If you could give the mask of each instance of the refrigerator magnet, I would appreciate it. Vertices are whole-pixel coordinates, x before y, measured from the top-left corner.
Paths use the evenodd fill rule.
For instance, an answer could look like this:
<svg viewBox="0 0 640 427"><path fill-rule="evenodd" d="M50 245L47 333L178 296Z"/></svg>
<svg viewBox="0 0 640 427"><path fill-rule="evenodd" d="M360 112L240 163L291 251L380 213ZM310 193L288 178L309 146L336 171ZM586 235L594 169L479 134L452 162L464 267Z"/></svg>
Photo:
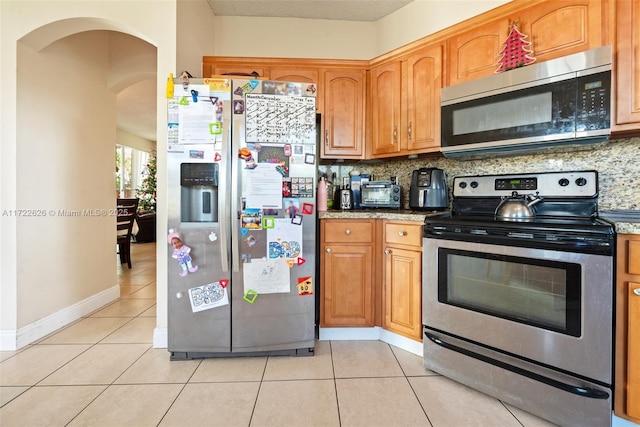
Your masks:
<svg viewBox="0 0 640 427"><path fill-rule="evenodd" d="M233 103L233 113L238 115L239 114L243 114L245 110L244 101L242 100L234 100Z"/></svg>
<svg viewBox="0 0 640 427"><path fill-rule="evenodd" d="M293 267L296 263L294 259L287 259L285 260L286 262L289 267L289 268L293 268Z"/></svg>
<svg viewBox="0 0 640 427"><path fill-rule="evenodd" d="M172 245L174 249L172 255L173 258L177 259L181 269L179 276L184 277L189 273L193 273L197 271L199 266L193 265L191 255L190 257L191 248L183 244L178 234L179 233L171 232L168 236L168 243Z"/></svg>
<svg viewBox="0 0 640 427"><path fill-rule="evenodd" d="M303 217L299 215L297 215L292 218L291 219L291 223L295 225L301 225L303 220Z"/></svg>
<svg viewBox="0 0 640 427"><path fill-rule="evenodd" d="M229 304L227 292L225 288L219 282L216 282L194 288L188 289L192 311L193 313L198 312Z"/></svg>
<svg viewBox="0 0 640 427"><path fill-rule="evenodd" d="M296 260L297 265L299 266L303 265L306 261L304 258L300 257L299 256Z"/></svg>
<svg viewBox="0 0 640 427"><path fill-rule="evenodd" d="M254 303L258 296L258 293L251 289L248 289L245 293L243 297L244 300L252 304Z"/></svg>
<svg viewBox="0 0 640 427"><path fill-rule="evenodd" d="M301 296L308 295L312 295L313 293L313 281L311 276L307 277L298 278L297 289L298 287L298 294Z"/></svg>
<svg viewBox="0 0 640 427"><path fill-rule="evenodd" d="M210 134L214 135L218 135L222 133L222 123L220 122L213 122L209 124L209 126Z"/></svg>
<svg viewBox="0 0 640 427"><path fill-rule="evenodd" d="M315 164L315 154L311 153L306 153L304 162L307 164Z"/></svg>
<svg viewBox="0 0 640 427"><path fill-rule="evenodd" d="M302 205L301 213L304 214L309 215L313 214L314 210L314 204L304 202Z"/></svg>
<svg viewBox="0 0 640 427"><path fill-rule="evenodd" d="M275 221L273 217L263 217L262 220L262 225L263 229L270 229L275 227Z"/></svg>

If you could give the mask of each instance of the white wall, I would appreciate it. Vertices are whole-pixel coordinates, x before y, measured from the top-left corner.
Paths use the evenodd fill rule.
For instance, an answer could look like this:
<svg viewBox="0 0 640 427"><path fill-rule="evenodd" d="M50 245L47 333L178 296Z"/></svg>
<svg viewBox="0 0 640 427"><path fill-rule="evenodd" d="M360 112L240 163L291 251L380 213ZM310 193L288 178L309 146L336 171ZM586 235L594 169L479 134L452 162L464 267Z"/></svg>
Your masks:
<svg viewBox="0 0 640 427"><path fill-rule="evenodd" d="M38 52L19 44L18 54L17 169L17 206L30 209L43 209L45 216L19 217L17 221L18 243L18 326L27 325L116 285L116 272L114 266L115 217L111 216L68 216L84 209L114 209L114 159L113 150L116 132L115 113L115 95L107 90L109 42L108 32L96 31L70 36L55 42ZM65 79L59 76L74 76Z"/></svg>
<svg viewBox="0 0 640 427"><path fill-rule="evenodd" d="M511 1L512 0L414 0L413 2L377 22L376 35L377 55L382 54L448 27Z"/></svg>
<svg viewBox="0 0 640 427"><path fill-rule="evenodd" d="M175 67L176 47L176 0L165 0L121 3L109 0L81 1L18 1L2 0L0 4L0 92L0 210L39 208L50 210L103 207L112 205L114 161L113 152L116 140L113 92L108 91L109 85L116 86L121 77L112 73L110 82L106 74L110 69L110 57L108 37L85 31L100 30L117 31L140 38L157 48L156 75L165 75ZM68 218L19 218L0 217L0 289L0 348L9 350L23 345L56 323L64 323L83 314L103 295L115 286L115 244L112 240L114 219ZM166 224L166 172L161 168L158 173L160 209L157 222ZM166 301L158 300L158 327L166 329ZM158 263L158 289L166 289L166 264ZM166 126L159 121L157 131L159 140L166 140ZM157 82L157 94L164 94L165 77ZM107 170L107 163L109 171L101 179L92 179L90 174ZM157 117L166 117L164 104L158 102ZM166 247L158 244L158 257L166 259ZM164 153L159 151L159 165L166 161ZM67 40L55 41L77 33L82 33Z"/></svg>

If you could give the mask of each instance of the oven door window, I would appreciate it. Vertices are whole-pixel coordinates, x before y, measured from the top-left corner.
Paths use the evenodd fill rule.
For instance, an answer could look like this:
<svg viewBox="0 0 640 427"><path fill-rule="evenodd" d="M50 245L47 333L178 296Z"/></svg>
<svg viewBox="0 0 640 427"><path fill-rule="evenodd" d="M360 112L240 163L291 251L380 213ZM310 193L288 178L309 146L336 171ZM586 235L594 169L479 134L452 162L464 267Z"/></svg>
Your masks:
<svg viewBox="0 0 640 427"><path fill-rule="evenodd" d="M443 303L577 337L581 336L581 266L577 264L548 260L535 259L438 248L438 300Z"/></svg>

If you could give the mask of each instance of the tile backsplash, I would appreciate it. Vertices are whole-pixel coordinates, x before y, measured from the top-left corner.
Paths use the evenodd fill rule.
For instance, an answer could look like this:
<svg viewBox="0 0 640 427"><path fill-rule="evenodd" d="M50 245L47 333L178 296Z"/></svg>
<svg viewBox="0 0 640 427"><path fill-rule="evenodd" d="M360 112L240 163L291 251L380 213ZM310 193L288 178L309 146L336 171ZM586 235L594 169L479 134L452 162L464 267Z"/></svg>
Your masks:
<svg viewBox="0 0 640 427"><path fill-rule="evenodd" d="M376 163L361 162L357 163L341 163L319 165L319 173L327 173L329 177L334 171L338 178L348 176L349 172L355 170L373 175L376 180L387 180L392 176L397 176L404 190L404 207L408 209L408 193L412 171L422 167L436 167L445 170L450 192L453 176L559 171L597 170L599 178L599 210L623 209L628 210L640 210L640 137L633 138L613 140L605 144L593 146L580 151L556 152L549 150L539 154L504 157L496 157L468 160L445 158L391 159Z"/></svg>

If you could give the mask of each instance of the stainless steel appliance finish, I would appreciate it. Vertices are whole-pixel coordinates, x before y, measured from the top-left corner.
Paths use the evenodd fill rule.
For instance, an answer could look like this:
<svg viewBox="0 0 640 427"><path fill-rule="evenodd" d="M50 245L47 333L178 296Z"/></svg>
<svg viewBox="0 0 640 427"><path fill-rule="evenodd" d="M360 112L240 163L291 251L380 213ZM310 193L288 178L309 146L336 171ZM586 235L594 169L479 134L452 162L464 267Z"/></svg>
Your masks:
<svg viewBox="0 0 640 427"><path fill-rule="evenodd" d="M614 234L611 225L597 218L597 171L572 171L551 173L458 177L454 178L453 211L448 215L426 218L423 248L423 284L424 362L426 367L563 426L610 426L612 397L613 263ZM493 213L502 201L501 197L514 191L538 194L543 199L535 204L536 216L528 223L497 220Z"/></svg>
<svg viewBox="0 0 640 427"><path fill-rule="evenodd" d="M309 84L235 79L191 79L185 88L180 80L175 82L175 97L169 100L168 187L168 244L176 245L169 248L168 267L168 347L172 360L253 355L314 355L315 317L314 287L316 213L315 206L316 169L315 98ZM173 239L177 236L189 248L190 266L181 271L184 254L175 254L180 243ZM215 217L201 218L201 211L209 197L214 199ZM278 126L260 122L262 116L279 114ZM278 236L283 237L290 232L285 244L278 244ZM203 178L214 176L216 182L200 182ZM309 292L303 293L298 286L301 282ZM206 196L206 189L221 189ZM283 234L269 235L274 229ZM296 115L288 113L296 108Z"/></svg>
<svg viewBox="0 0 640 427"><path fill-rule="evenodd" d="M370 181L362 185L361 190L361 199L360 206L364 208L391 208L400 209L402 206L402 188L401 186L390 181Z"/></svg>
<svg viewBox="0 0 640 427"><path fill-rule="evenodd" d="M443 170L436 168L421 168L412 172L409 200L409 207L414 210L442 210L449 208L448 197L448 192L445 173Z"/></svg>
<svg viewBox="0 0 640 427"><path fill-rule="evenodd" d="M457 156L520 152L546 146L575 146L606 141L610 135L612 46L605 46L599 48L511 70L469 82L443 88L441 95L441 115L442 119L441 136L442 151L445 156Z"/></svg>

